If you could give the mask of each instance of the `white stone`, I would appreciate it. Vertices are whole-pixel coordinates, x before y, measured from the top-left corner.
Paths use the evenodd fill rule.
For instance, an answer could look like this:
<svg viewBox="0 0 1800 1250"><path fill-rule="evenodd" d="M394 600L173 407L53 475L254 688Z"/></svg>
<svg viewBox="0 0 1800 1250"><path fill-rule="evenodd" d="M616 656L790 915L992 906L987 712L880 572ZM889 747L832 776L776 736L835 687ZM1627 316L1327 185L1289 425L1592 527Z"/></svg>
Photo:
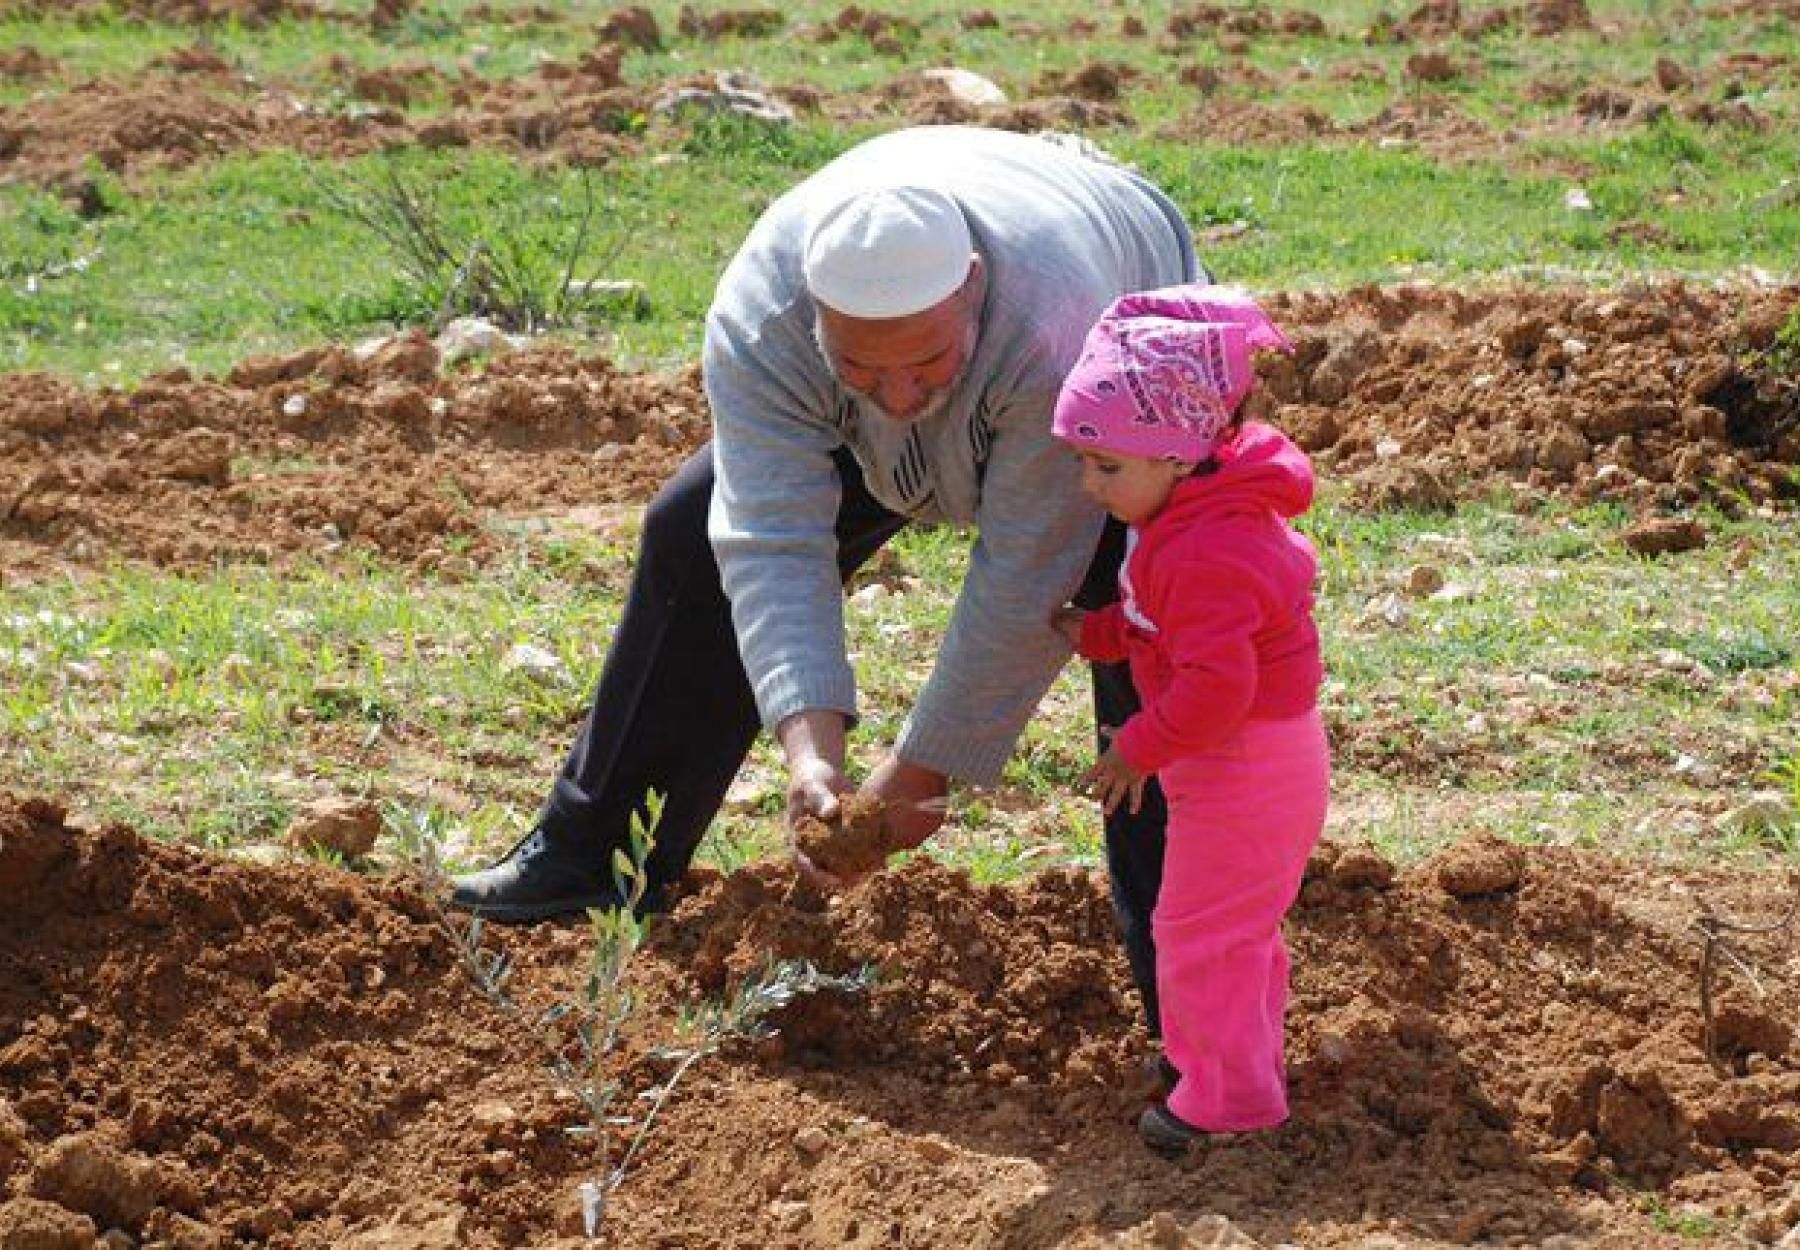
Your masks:
<svg viewBox="0 0 1800 1250"><path fill-rule="evenodd" d="M566 666L554 653L530 643L517 643L509 650L503 666L510 671L521 671L535 678L560 678L567 674Z"/></svg>
<svg viewBox="0 0 1800 1250"><path fill-rule="evenodd" d="M1672 768L1674 775L1698 787L1710 787L1719 780L1720 772L1716 766L1700 758L1683 753L1678 756Z"/></svg>
<svg viewBox="0 0 1800 1250"><path fill-rule="evenodd" d="M957 66L927 68L920 73L922 78L941 84L949 95L960 102L977 107L1000 105L1007 103L1008 98L1003 90L991 80L975 72Z"/></svg>
<svg viewBox="0 0 1800 1250"><path fill-rule="evenodd" d="M463 317L449 322L433 341L443 364L447 365L472 356L492 352L506 351L521 345L528 340L508 334L499 327L481 317Z"/></svg>

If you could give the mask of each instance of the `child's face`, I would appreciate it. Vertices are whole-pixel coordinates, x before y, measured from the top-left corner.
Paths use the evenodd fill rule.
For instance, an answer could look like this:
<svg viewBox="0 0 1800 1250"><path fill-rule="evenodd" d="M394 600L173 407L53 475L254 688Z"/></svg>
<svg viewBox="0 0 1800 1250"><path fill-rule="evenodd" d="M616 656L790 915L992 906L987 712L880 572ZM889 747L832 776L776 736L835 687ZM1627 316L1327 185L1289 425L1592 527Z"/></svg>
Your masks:
<svg viewBox="0 0 1800 1250"><path fill-rule="evenodd" d="M1143 525L1162 510L1175 486L1188 471L1188 467L1169 460L1119 455L1099 451L1081 450L1083 491L1118 519L1130 525Z"/></svg>

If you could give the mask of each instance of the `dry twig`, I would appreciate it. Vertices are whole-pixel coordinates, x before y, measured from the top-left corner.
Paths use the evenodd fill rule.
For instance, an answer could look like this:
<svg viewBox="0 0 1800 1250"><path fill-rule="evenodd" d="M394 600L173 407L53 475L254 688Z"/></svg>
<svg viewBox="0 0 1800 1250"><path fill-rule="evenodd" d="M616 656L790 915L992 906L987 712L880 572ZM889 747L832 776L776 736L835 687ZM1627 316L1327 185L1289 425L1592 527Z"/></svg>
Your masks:
<svg viewBox="0 0 1800 1250"><path fill-rule="evenodd" d="M1796 895L1782 916L1774 921L1756 924L1721 916L1704 907L1701 914L1693 923L1701 935L1703 944L1699 973L1699 997L1704 1026L1704 1048L1709 1063L1718 1066L1714 982L1719 960L1728 960L1745 976L1760 997L1764 992L1755 968L1728 942L1728 935L1767 935L1787 930L1800 916L1800 874L1791 879Z"/></svg>

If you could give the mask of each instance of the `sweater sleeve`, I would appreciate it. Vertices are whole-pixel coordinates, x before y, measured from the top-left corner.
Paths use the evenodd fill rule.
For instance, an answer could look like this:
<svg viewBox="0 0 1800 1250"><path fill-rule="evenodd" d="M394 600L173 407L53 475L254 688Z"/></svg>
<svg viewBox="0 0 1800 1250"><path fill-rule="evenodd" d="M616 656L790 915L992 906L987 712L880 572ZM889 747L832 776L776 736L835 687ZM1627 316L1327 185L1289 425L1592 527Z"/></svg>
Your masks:
<svg viewBox="0 0 1800 1250"><path fill-rule="evenodd" d="M1128 658L1123 605L1116 602L1099 609L1088 612L1083 619L1078 652L1084 659L1101 663L1115 663Z"/></svg>
<svg viewBox="0 0 1800 1250"><path fill-rule="evenodd" d="M1067 601L1093 556L1103 517L1081 492L1079 459L1049 433L1051 394L1036 391L1014 398L994 419L994 438L986 464L968 569L935 665L895 746L901 758L967 781L985 785L996 781L1028 718L1067 659L1067 644L1049 623L1053 609Z"/></svg>
<svg viewBox="0 0 1800 1250"><path fill-rule="evenodd" d="M1234 562L1190 560L1178 562L1158 579L1167 590L1157 616L1171 668L1171 679L1163 691L1126 722L1114 742L1125 759L1141 772L1155 772L1182 755L1215 747L1237 730L1254 702L1258 673L1254 636L1264 614L1252 571Z"/></svg>
<svg viewBox="0 0 1800 1250"><path fill-rule="evenodd" d="M707 325L702 368L714 422L715 485L707 524L743 661L763 723L768 729L801 710L828 709L855 717L855 680L847 657L841 584L837 568L835 524L842 489L831 454L842 440L826 416L831 400L817 380L823 364L804 360L798 334L786 326L788 342L772 341L785 328L779 319L758 323L754 332L732 315L715 310Z"/></svg>

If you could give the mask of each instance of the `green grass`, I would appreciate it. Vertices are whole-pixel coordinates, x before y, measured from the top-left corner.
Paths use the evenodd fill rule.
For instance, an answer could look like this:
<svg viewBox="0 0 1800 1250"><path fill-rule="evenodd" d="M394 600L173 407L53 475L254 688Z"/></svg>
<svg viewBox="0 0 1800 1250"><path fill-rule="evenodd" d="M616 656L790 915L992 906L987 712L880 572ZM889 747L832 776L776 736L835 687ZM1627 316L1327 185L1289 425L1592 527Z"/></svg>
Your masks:
<svg viewBox="0 0 1800 1250"><path fill-rule="evenodd" d="M1616 513L1554 508L1530 515L1480 504L1451 515L1357 514L1328 501L1307 521L1324 561L1320 616L1331 676L1325 700L1337 747L1335 836L1368 838L1407 861L1477 827L1517 839L1691 858L1797 862L1791 830L1721 839L1710 821L1757 789L1791 787L1800 749L1800 676L1782 624L1800 618L1791 535L1714 516L1715 543L1675 560L1643 561L1618 544ZM533 551L527 539L478 581L438 582L373 563L279 573L237 567L197 577L129 570L0 589L0 765L14 787L61 795L84 811L162 835L227 847L277 837L297 804L333 789L443 813L460 834L450 851L467 862L501 850L527 823L563 755L602 661L629 569L625 550L604 543ZM1093 747L1086 674L1074 664L1062 674L997 788L957 796L949 826L930 851L988 881L1049 865L1101 863L1099 813L1079 790ZM847 612L863 707L855 758L865 768L895 733L929 664L959 583L965 547L955 533L907 532L861 581L900 589L855 599ZM763 741L703 855L725 868L779 853L783 781L776 754ZM1401 626L1366 611L1421 561L1439 565L1455 592L1416 602ZM555 653L562 671L536 678L506 663L516 642Z"/></svg>
<svg viewBox="0 0 1800 1250"><path fill-rule="evenodd" d="M8 256L9 280L0 285L0 369L55 369L98 381L132 378L177 364L215 372L252 353L281 350L327 338L349 339L427 320L436 311L371 237L329 206L327 186L380 177L372 157L341 172L288 154L233 157L127 198L120 212L85 223L42 191L15 187L0 191L0 255ZM597 175L594 191L603 208L590 263L606 267L577 277L636 277L652 291L650 319L594 325L590 332L638 362L692 357L715 275L768 198L828 150L791 137L777 147L712 155L703 145L692 163L654 172L644 163ZM436 186L445 218L477 237L521 203L526 246L549 258L565 255L582 193L575 171L534 171L495 153L475 153L456 158L410 158L405 168ZM87 257L84 268L31 282L30 272Z"/></svg>
<svg viewBox="0 0 1800 1250"><path fill-rule="evenodd" d="M1198 227L1242 222L1251 228L1205 249L1219 275L1263 289L1334 286L1425 276L1463 283L1545 273L1609 282L1650 272L1714 276L1748 265L1789 274L1800 251L1800 197L1780 190L1800 161L1800 89L1788 78L1737 81L1739 95L1771 120L1762 131L1703 126L1674 113L1654 124L1582 125L1570 100L1536 90L1542 82L1615 84L1652 99L1651 69L1679 27L1683 65L1702 82L1672 104L1721 100L1727 85L1715 64L1731 51L1800 55L1800 34L1777 23L1759 28L1650 0L1593 6L1598 28L1539 40L1517 30L1443 45L1469 72L1450 84L1423 88L1405 78L1404 62L1424 44L1365 43L1363 35L1385 7L1360 1L1306 6L1327 20L1326 36L1253 38L1235 53L1204 33L1176 46L1161 37L1173 4L1138 6L1149 34L1125 39L1110 11L1090 36L1069 36L1069 23L1091 11L1073 0L997 7L1001 29L963 31L953 12L906 3L882 11L919 22L920 34L885 52L857 34L823 43L809 33L834 20L842 6L807 0L778 38L698 40L677 33L677 4L655 4L666 44L626 59L627 77L647 84L718 67L752 71L771 84L806 83L836 93L869 92L921 66L954 62L991 75L1019 98L1035 93L1043 76L1102 60L1137 68L1123 99L1135 124L1093 135L1163 183ZM175 363L215 371L248 354L376 333L429 318L435 307L360 230L328 208L321 181L373 176L379 157L338 165L286 155L234 156L175 175L103 181L110 211L87 222L51 193L17 184L0 187L0 369L49 368L97 381L129 381ZM712 285L757 213L773 196L884 120L847 132L813 120L786 131L726 122L672 124L647 118L642 151L602 172L608 235L597 252L607 276L644 281L652 303L642 319L599 318L580 331L632 364L692 359ZM612 4L573 3L561 21L514 23L460 1L423 4L393 32L368 30L365 5L336 5L342 19L195 30L88 15L0 19L0 47L31 45L62 62L66 73L28 88L53 94L69 80L126 73L200 38L241 69L330 110L356 107L340 65L430 64L447 73L506 79L585 53ZM1196 62L1226 69L1222 93L1272 107L1325 107L1339 125L1360 122L1386 105L1438 94L1495 130L1525 128L1517 148L1448 163L1416 151L1355 145L1209 143L1189 119L1205 101L1174 72ZM568 230L575 179L500 154L402 158L440 189L448 216L524 238L527 251L552 257ZM1595 210L1571 212L1563 195L1580 184ZM1343 67L1380 73L1380 82L1344 82ZM1236 68L1240 61L1268 78L1254 83Z"/></svg>
<svg viewBox="0 0 1800 1250"><path fill-rule="evenodd" d="M353 339L430 319L436 304L404 278L395 260L326 202L326 186L378 178L377 157L353 162L343 171L287 154L235 157L134 194L118 191L119 211L88 223L45 192L21 186L0 192L0 368L58 370L97 381L129 380L175 364L216 372L249 354L290 348L324 338ZM1490 165L1440 166L1413 154L1369 150L1160 148L1136 139L1116 145L1171 190L1197 225L1244 220L1254 229L1205 250L1217 274L1262 289L1344 285L1427 274L1466 282L1531 269L1576 271L1619 278L1650 268L1721 272L1746 262L1777 268L1800 250L1800 211L1739 217L1743 198L1762 176L1752 150L1733 176L1721 170L1688 227L1677 222L1666 246L1613 245L1602 223L1571 223L1561 181L1520 177ZM716 125L687 136L681 163L625 162L596 176L595 193L604 209L584 277L636 278L650 291L643 317L596 318L584 333L635 365L692 359L713 284L757 213L782 189L848 141L814 127L778 135L750 125ZM408 158L406 168L437 187L445 217L475 237L502 227L558 274L582 192L575 172L529 169L497 153ZM61 276L30 278L54 264L66 267Z"/></svg>
<svg viewBox="0 0 1800 1250"><path fill-rule="evenodd" d="M1705 126L1681 116L1685 104L1725 99L1720 59L1737 50L1800 57L1792 24L1698 12L1663 0L1591 4L1598 29L1535 40L1519 30L1443 43L1465 72L1442 87L1410 83L1403 66L1424 44L1365 43L1364 33L1389 6L1362 0L1304 6L1328 22L1324 37L1162 40L1172 3L1137 6L1150 36L1125 38L1116 9L1080 38L1067 28L1095 11L1080 0L995 5L1002 29L963 31L955 11L909 2L881 7L920 24L891 51L856 35L823 42L807 33L838 15L837 0L801 0L779 38L699 41L677 33L678 3L654 3L666 44L626 58L626 78L641 85L726 67L840 94L874 90L921 66L957 62L1029 97L1049 75L1104 60L1137 69L1122 98L1134 124L1092 135L1165 185L1197 227L1248 225L1204 250L1218 275L1263 289L1330 287L1426 276L1464 285L1549 274L1612 281L1647 273L1728 274L1747 264L1790 275L1800 251L1800 196L1780 189L1800 163L1800 90L1789 75L1734 88L1773 124L1757 131ZM1794 862L1795 830L1720 838L1711 819L1759 786L1800 791L1794 542L1788 522L1708 516L1713 544L1673 560L1643 561L1619 546L1617 509L1516 511L1502 499L1441 515L1357 514L1329 499L1307 523L1325 564L1320 614L1332 677L1324 698L1338 744L1336 831L1410 860L1475 827L1528 841ZM0 589L0 763L11 786L64 796L84 812L223 847L270 839L305 799L326 789L371 794L455 830L452 853L469 860L503 848L533 812L573 730L618 611L628 553L514 533L515 554L475 581L436 581L374 563L189 575L120 569ZM220 371L247 355L381 333L436 311L364 232L330 208L329 184L377 177L388 158L434 187L446 218L469 232L505 230L553 273L580 196L579 175L492 151L319 161L290 154L234 155L172 175L99 179L103 211L88 220L55 192L12 181L0 187L0 370L47 369L121 385L174 364ZM757 214L781 191L888 119L851 126L641 120L641 150L595 175L606 212L589 277L636 278L651 294L643 316L597 315L567 333L638 366L691 362L713 284ZM611 0L573 0L558 21L473 20L474 0L426 0L395 31L371 32L365 4L343 0L333 20L187 29L91 14L0 19L0 49L31 46L62 63L61 76L0 86L0 108L92 78L136 74L170 51L204 41L237 68L330 112L355 111L355 69L419 64L501 80L586 53ZM1078 790L1093 749L1086 677L1073 665L1057 682L996 789L962 797L933 851L988 881L1051 863L1099 863L1099 816ZM949 615L965 552L957 534L909 533L870 575L904 592L856 601L849 613L863 691L862 765L896 733ZM1491 128L1525 134L1517 147L1446 161L1403 146L1206 142L1194 119L1205 102L1177 73L1196 63L1221 69L1223 95L1276 108L1318 107L1339 127L1431 94ZM706 856L727 867L780 850L781 773L764 742L708 842ZM1701 83L1655 124L1582 124L1572 101L1590 83L1655 97L1651 67L1674 48ZM1396 624L1383 611L1415 563L1437 564L1457 593L1405 605ZM562 672L534 679L505 663L519 641L555 652ZM1800 328L1777 337L1781 362L1800 353ZM1564 206L1575 184L1594 200L1590 214Z"/></svg>

